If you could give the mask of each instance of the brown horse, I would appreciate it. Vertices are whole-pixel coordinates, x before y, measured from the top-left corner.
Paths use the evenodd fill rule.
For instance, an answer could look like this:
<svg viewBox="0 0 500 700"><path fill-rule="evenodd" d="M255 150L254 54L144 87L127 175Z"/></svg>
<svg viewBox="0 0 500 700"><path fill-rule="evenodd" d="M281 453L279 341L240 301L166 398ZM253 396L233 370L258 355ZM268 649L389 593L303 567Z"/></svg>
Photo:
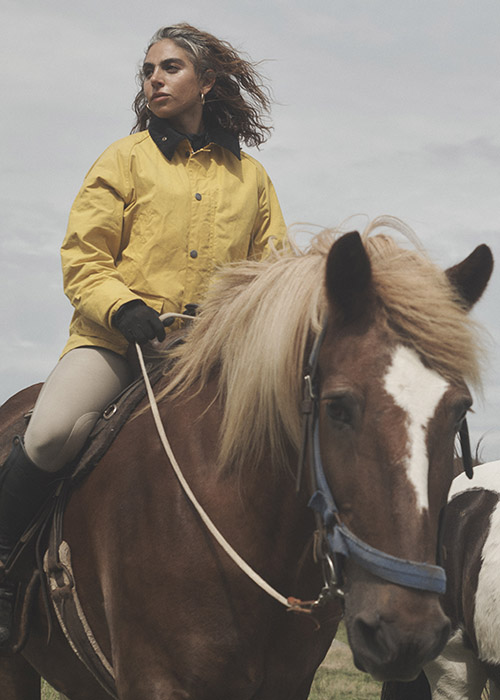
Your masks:
<svg viewBox="0 0 500 700"><path fill-rule="evenodd" d="M500 598L499 567L500 549L500 460L476 466L472 480L466 480L462 474L453 481L442 523L442 543L448 584L442 605L452 624L452 634L442 654L425 666L425 673L411 683L387 683L381 695L384 700L479 700L489 680L489 700L500 700L500 614L498 602Z"/></svg>
<svg viewBox="0 0 500 700"><path fill-rule="evenodd" d="M164 700L174 698L252 700L303 700L308 696L312 679L332 640L343 611L355 663L378 679L411 678L445 645L450 626L437 597L443 586L443 572L435 563L439 515L451 481L454 439L471 400L466 384L478 381L478 332L466 313L484 291L493 266L489 248L480 245L467 259L444 274L421 253L400 249L388 235L368 236L383 220L369 226L364 236L321 234L306 252L292 250L260 263L244 262L223 271L158 392L160 414L176 458L197 499L233 547L282 597L283 605L250 580L214 540L170 468L147 405L132 417L90 476L73 492L64 516L64 539L70 546L77 591L94 638L109 666L119 700ZM0 660L2 700L34 700L38 673L73 700L102 700L109 697L72 650L56 621L49 642L43 605L38 604L23 655ZM287 610L287 595L309 601L318 597L326 578L330 593L339 590L343 603L323 593L312 615ZM296 466L303 441L305 435L308 474L297 478ZM307 506L313 490L317 520ZM321 534L313 547L314 530Z"/></svg>

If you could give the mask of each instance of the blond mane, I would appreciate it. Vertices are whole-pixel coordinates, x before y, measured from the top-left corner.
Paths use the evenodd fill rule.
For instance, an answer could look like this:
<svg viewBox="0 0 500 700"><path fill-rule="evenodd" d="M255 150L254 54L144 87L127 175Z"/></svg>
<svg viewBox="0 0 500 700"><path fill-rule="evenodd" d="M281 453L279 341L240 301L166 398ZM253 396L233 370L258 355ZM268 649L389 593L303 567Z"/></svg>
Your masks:
<svg viewBox="0 0 500 700"><path fill-rule="evenodd" d="M324 281L326 256L340 232L327 229L315 237L306 250L299 250L292 243L287 250L261 262L246 261L228 266L220 272L203 303L203 310L188 336L187 341L177 352L177 360L161 395L181 396L190 389L200 391L211 378L218 382L217 399L224 408L220 434L220 468L257 464L266 456L270 465L284 462L285 451L290 444L298 450L300 438L300 406L304 359L307 345L320 331L326 304ZM373 279L381 310L381 322L386 324L388 332L401 337L404 343L413 347L430 366L452 381L463 380L478 386L480 374L480 351L477 328L460 305L443 271L430 261L423 251L404 250L387 234L371 235L384 225L399 231L415 242L414 234L398 220L386 217L375 220L362 232L363 243L372 263Z"/></svg>

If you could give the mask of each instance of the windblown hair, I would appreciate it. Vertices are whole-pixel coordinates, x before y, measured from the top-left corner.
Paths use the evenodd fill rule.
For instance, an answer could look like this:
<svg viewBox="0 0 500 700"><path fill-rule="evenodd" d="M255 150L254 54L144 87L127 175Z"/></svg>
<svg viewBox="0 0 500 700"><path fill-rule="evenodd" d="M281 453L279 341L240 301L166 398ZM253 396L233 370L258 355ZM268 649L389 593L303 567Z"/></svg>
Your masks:
<svg viewBox="0 0 500 700"><path fill-rule="evenodd" d="M287 251L261 262L247 261L233 264L223 269L212 286L199 317L189 333L186 344L180 347L168 384L160 395L182 396L188 389L200 391L210 379L218 381L218 399L224 408L220 437L220 467L242 467L244 463L258 463L266 454L274 462L284 461L287 445L298 449L300 440L300 405L306 352L319 332L327 305L324 281L326 257L339 232L327 230L315 237L306 251L300 251L291 245ZM451 381L464 381L479 385L481 352L476 324L469 318L463 305L445 275L423 252L403 249L387 234L369 235L382 226L390 226L411 235L411 231L392 217L381 217L369 225L361 237L371 261L373 279L378 302L377 320L391 336L414 348L429 366Z"/></svg>
<svg viewBox="0 0 500 700"><path fill-rule="evenodd" d="M265 115L269 113L271 104L270 93L257 69L255 64L245 59L227 42L185 23L162 28L155 33L148 46L146 54L154 44L164 39L170 39L187 52L200 79L209 70L215 74L215 84L207 94L204 109L204 118L206 125L220 126L240 139L248 146L260 146L269 136L272 128L265 123ZM151 115L148 109L143 87L144 76L141 68L137 77L140 89L135 98L133 108L138 117L131 133L147 129Z"/></svg>

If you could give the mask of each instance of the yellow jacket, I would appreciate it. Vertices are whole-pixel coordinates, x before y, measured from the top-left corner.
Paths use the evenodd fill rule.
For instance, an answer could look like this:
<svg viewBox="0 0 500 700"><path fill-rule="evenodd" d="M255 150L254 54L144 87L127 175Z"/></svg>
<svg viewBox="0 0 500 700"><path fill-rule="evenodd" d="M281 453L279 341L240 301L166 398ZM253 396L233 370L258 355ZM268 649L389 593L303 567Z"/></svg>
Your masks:
<svg viewBox="0 0 500 700"><path fill-rule="evenodd" d="M141 299L160 313L182 311L186 303L199 303L216 268L228 262L264 255L270 239L279 247L285 233L285 226L274 189L263 167L249 155L241 152L241 160L229 150L213 143L194 153L187 138L181 142L170 161L164 156L146 130L124 138L111 145L89 171L71 210L67 232L61 251L65 293L75 309L70 328L70 338L62 353L83 345L104 347L124 355L128 344L119 332L111 326L111 318L121 305L135 299Z"/></svg>

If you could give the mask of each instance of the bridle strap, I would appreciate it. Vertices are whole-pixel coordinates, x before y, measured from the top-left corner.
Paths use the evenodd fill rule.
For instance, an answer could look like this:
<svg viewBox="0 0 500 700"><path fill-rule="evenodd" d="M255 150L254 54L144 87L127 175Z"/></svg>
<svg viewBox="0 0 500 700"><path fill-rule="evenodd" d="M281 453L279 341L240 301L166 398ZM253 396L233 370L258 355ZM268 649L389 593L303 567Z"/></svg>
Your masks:
<svg viewBox="0 0 500 700"><path fill-rule="evenodd" d="M300 447L296 479L296 493L300 492L304 468L307 461L307 451L308 445L312 450L312 435L311 428L315 421L317 408L317 373L319 354L326 332L327 324L325 319L321 332L318 335L313 344L305 370L303 396L301 405L302 423L301 448Z"/></svg>
<svg viewBox="0 0 500 700"><path fill-rule="evenodd" d="M333 552L344 555L369 572L386 581L407 587L439 594L444 594L446 590L446 576L443 568L436 565L397 558L372 547L355 536L345 525L341 524L334 527L333 535L328 535L329 544Z"/></svg>

